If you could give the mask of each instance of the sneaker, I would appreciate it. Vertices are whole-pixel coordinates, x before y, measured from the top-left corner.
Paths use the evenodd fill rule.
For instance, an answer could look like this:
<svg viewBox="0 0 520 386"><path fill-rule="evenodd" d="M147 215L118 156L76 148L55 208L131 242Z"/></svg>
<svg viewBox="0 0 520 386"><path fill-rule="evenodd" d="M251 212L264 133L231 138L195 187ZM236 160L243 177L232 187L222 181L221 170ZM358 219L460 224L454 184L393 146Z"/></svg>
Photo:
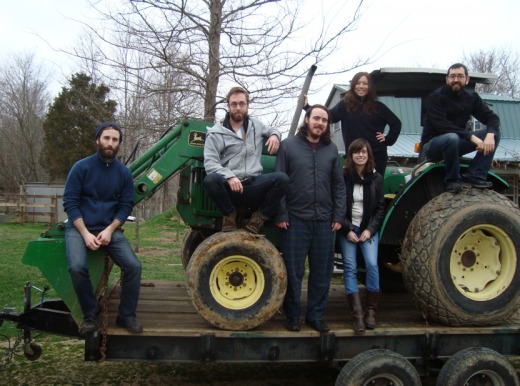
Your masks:
<svg viewBox="0 0 520 386"><path fill-rule="evenodd" d="M81 335L85 335L86 333L90 333L96 331L97 331L98 327L97 322L93 317L87 317L82 320L80 325L79 332Z"/></svg>
<svg viewBox="0 0 520 386"><path fill-rule="evenodd" d="M222 232L229 232L237 229L236 220L236 211L234 211L229 214L223 216Z"/></svg>
<svg viewBox="0 0 520 386"><path fill-rule="evenodd" d="M129 332L135 333L139 333L143 331L143 326L134 318L127 319L123 319L118 316L116 319L116 325L120 327L126 328Z"/></svg>
<svg viewBox="0 0 520 386"><path fill-rule="evenodd" d="M261 214L260 210L256 210L252 215L249 222L248 223L244 228L248 231L252 233L257 234L259 233L264 223L268 218Z"/></svg>
<svg viewBox="0 0 520 386"><path fill-rule="evenodd" d="M487 189L492 188L493 185L492 182L467 174L462 175L462 181L471 185L475 188L480 189Z"/></svg>
<svg viewBox="0 0 520 386"><path fill-rule="evenodd" d="M446 191L450 193L459 193L461 192L463 188L463 184L461 182L457 181L453 181L446 183Z"/></svg>

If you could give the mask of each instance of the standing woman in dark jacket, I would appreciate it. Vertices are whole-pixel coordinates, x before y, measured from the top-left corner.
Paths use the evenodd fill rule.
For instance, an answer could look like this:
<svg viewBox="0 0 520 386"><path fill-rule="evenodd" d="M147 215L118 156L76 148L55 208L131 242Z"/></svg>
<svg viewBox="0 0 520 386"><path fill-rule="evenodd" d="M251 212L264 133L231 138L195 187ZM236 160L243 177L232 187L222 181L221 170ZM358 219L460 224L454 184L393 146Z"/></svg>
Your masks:
<svg viewBox="0 0 520 386"><path fill-rule="evenodd" d="M347 194L347 214L342 229L338 232L337 236L343 260L345 289L353 318L353 326L356 333L364 333L365 329L374 329L376 325L375 319L380 295L378 260L379 231L384 217L385 205L382 176L374 170L375 162L369 142L364 139L355 139L349 147L344 169L344 177ZM359 245L364 257L366 268L366 285L367 293L366 310L363 314L362 304L357 283L357 249Z"/></svg>
<svg viewBox="0 0 520 386"><path fill-rule="evenodd" d="M395 143L401 131L401 121L386 105L377 100L376 90L369 72L360 72L355 74L350 83L350 88L345 94L343 100L341 100L330 110L332 118L332 124L341 121L341 127L342 135L346 152L353 140L358 138L362 138L366 139L372 148L375 160L376 170L384 177L388 157L387 148ZM387 125L390 127L388 133L384 136L384 132ZM308 105L304 107L307 109Z"/></svg>

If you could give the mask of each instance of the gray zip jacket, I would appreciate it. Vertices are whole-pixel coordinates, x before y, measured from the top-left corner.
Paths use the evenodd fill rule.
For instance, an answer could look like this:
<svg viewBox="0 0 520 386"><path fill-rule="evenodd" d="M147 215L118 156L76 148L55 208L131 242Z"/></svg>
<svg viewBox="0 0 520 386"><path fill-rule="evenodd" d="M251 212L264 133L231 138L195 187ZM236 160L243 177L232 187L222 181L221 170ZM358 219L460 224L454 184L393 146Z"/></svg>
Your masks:
<svg viewBox="0 0 520 386"><path fill-rule="evenodd" d="M224 127L223 125L218 123L208 129L205 142L204 151L204 166L207 174L213 173L217 173L223 176L227 179L234 177L242 179L261 174L263 169L260 160L263 147L263 140L268 138L274 134L281 138L281 134L279 130L265 125L255 118L248 117L244 122L246 126L246 132L245 139L235 133L232 129Z"/></svg>

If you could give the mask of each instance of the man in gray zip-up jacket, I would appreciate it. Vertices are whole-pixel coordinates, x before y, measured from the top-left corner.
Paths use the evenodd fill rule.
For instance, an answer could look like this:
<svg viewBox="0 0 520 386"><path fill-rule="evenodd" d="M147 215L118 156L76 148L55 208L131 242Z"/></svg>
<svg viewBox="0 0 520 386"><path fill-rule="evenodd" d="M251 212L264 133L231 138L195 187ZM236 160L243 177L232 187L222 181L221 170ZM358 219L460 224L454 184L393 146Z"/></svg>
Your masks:
<svg viewBox="0 0 520 386"><path fill-rule="evenodd" d="M246 90L240 87L234 87L228 92L227 101L229 111L221 124L217 124L208 130L205 142L204 153L204 165L207 175L204 181L204 187L209 196L223 213L222 231L226 232L237 229L237 207L243 207L254 211L244 229L258 234L265 221L276 214L280 200L288 189L289 179L285 173L278 172L265 174L261 174L263 169L260 161L262 152L264 138L267 139L266 144L269 154L275 154L278 150L280 142L281 134L278 130L265 125L258 120L248 116L249 95Z"/></svg>

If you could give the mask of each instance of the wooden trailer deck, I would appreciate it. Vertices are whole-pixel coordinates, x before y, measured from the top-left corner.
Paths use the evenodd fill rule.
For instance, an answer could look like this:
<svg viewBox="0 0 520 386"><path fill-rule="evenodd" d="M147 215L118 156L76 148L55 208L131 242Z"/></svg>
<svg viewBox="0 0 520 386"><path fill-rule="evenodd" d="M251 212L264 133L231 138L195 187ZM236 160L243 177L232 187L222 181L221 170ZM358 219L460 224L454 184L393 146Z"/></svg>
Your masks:
<svg viewBox="0 0 520 386"><path fill-rule="evenodd" d="M355 335L351 327L350 312L342 285L331 285L328 309L324 319L331 329L329 333L321 335L304 324L300 332L290 332L284 329L284 317L280 312L262 326L250 331L227 331L216 328L202 318L189 301L184 282L153 281L142 285L137 318L145 326L141 334L132 334L115 325L120 288L117 284L109 289L106 354L106 359L151 360L179 362L202 361L249 362L282 361L289 362L349 360L359 353L372 348L385 348L399 353L409 359L427 359L446 358L463 348L470 346L485 346L507 355L520 355L520 325L503 325L495 327L452 327L426 323L407 293L384 294L381 300L377 328L362 335ZM306 295L305 290L302 296L304 310ZM90 355L86 349L86 358ZM87 340L87 348L91 345Z"/></svg>
<svg viewBox="0 0 520 386"><path fill-rule="evenodd" d="M184 282L154 281L152 282L143 282L138 307L138 320L144 325L144 335L164 335L193 334L197 335L210 333L225 336L236 334L236 331L227 331L216 328L202 318L192 305L188 297ZM427 325L407 293L398 294L384 294L380 306L378 322L381 329L411 328L424 329ZM326 322L334 333L352 335L350 311L342 285L332 285L330 291L329 303L325 318ZM252 331L256 334L278 334L292 336L298 335L319 336L319 333L306 326L303 322L304 315L302 315L302 330L296 333L284 330L284 323L285 319L281 311L268 322ZM109 289L109 302L108 331L109 335L126 335L127 331L114 325L119 301L120 288L117 284ZM306 302L306 291L302 293L302 305L304 310Z"/></svg>

